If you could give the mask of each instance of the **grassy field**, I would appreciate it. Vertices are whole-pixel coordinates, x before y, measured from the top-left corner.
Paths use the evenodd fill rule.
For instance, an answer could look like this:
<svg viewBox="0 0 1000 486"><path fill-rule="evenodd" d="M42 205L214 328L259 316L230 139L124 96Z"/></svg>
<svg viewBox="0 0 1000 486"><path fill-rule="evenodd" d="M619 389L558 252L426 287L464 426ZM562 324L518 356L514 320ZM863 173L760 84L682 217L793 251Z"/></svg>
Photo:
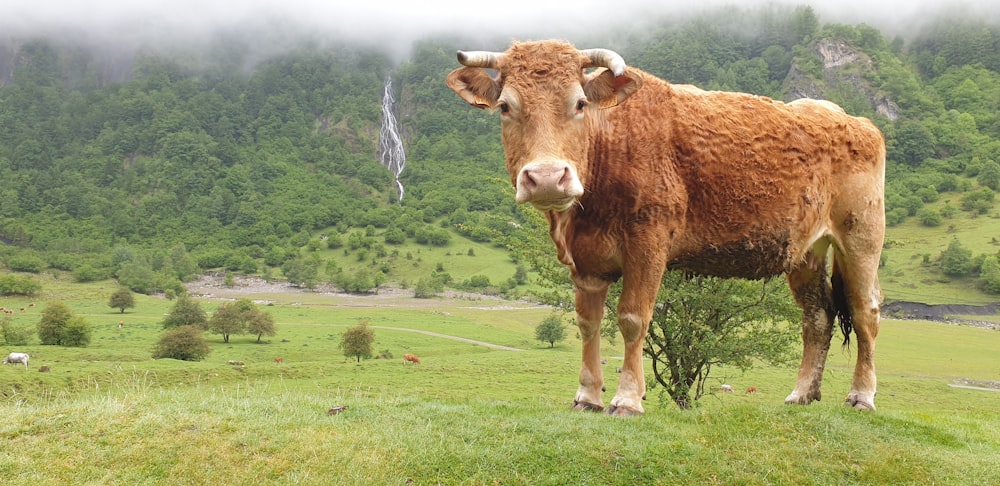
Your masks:
<svg viewBox="0 0 1000 486"><path fill-rule="evenodd" d="M353 297L318 293L282 293L264 296L278 324L278 335L261 345L248 336L236 336L229 344L212 335L212 353L201 363L149 359L168 300L139 296L137 307L122 315L105 306L113 284L71 285L49 280L44 300L5 299L5 307L30 306L16 316L18 325L36 322L46 300L61 299L95 325L94 342L85 350L33 345L16 349L32 353L32 368L0 367L0 438L0 484L857 484L1000 484L1000 392L949 387L955 383L1000 381L1000 334L986 329L912 321L885 320L879 342L880 389L877 413L860 413L841 405L850 383L852 355L836 348L831 354L824 388L826 400L802 408L781 405L794 380L795 369L760 367L746 374L713 368L713 382L758 387L758 394L714 394L704 397L697 409L685 412L659 402L657 389L650 390L645 416L625 419L569 411L578 369L579 342L574 336L552 348L533 339L533 328L550 310L532 304L483 298L418 300L402 296ZM394 359L347 360L337 347L340 332L363 318L376 327L375 352L389 351ZM614 390L621 347L605 345L607 388ZM519 348L523 351L507 351L412 331L427 331ZM424 365L403 365L402 353L419 354ZM347 406L343 413L327 415L335 406ZM221 301L205 300L204 307L213 309ZM228 360L243 360L245 367L229 366Z"/></svg>

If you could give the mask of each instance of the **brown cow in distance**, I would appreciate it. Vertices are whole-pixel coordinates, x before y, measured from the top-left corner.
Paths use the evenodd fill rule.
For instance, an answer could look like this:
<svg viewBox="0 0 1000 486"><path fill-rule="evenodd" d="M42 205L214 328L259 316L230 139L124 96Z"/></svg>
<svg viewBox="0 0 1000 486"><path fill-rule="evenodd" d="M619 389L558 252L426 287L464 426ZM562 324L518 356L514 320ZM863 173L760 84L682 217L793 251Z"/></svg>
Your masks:
<svg viewBox="0 0 1000 486"><path fill-rule="evenodd" d="M420 360L416 355L412 354L404 354L403 358L404 360L404 364L408 363L406 362L411 362L415 364L421 364Z"/></svg>
<svg viewBox="0 0 1000 486"><path fill-rule="evenodd" d="M884 138L869 120L850 116L833 103L809 99L786 103L748 94L704 91L690 85L674 85L632 67L617 53L604 49L579 50L562 41L513 43L506 52L458 52L460 67L447 76L447 84L472 106L499 111L506 164L519 203L530 203L546 215L559 260L568 267L574 284L576 319L584 344L575 409L603 411L600 325L610 284L622 278L623 288L616 315L626 346L619 386L606 412L616 415L642 414L645 390L642 350L663 273L667 267L706 275L760 279L784 274L803 313L803 355L796 385L784 402L804 405L821 398L820 387L836 315L847 338L852 330L857 336L857 362L847 404L860 409L874 409L876 382L873 357L882 296L876 275L884 236Z"/></svg>

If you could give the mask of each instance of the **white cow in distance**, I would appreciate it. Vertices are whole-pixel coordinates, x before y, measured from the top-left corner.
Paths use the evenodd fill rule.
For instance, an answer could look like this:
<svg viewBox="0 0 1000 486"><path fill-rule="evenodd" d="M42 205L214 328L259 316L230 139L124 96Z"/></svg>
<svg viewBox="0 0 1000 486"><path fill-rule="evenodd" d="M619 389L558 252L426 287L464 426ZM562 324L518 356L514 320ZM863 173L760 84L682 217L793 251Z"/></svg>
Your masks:
<svg viewBox="0 0 1000 486"><path fill-rule="evenodd" d="M23 363L26 369L28 368L29 359L29 355L26 353L21 353L13 352L8 355L6 359L3 360L2 364L12 364Z"/></svg>

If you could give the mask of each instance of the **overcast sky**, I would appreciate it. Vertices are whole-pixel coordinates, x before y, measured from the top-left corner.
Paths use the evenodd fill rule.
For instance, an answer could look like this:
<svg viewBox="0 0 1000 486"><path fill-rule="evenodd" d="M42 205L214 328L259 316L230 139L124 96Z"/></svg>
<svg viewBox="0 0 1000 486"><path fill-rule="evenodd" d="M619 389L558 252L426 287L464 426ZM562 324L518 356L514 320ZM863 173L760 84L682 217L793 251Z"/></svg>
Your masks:
<svg viewBox="0 0 1000 486"><path fill-rule="evenodd" d="M269 25L312 34L320 33L370 40L391 49L406 49L414 39L447 33L480 34L486 37L537 38L560 37L570 39L588 30L641 28L644 19L694 12L707 7L731 4L744 6L767 3L812 6L823 22L867 23L894 34L923 24L930 15L961 12L998 19L1000 0L753 0L749 1L707 0L511 0L488 2L455 0L0 0L0 38L35 33L67 32L112 42L137 43L166 36L191 41L220 28L229 29L246 25Z"/></svg>

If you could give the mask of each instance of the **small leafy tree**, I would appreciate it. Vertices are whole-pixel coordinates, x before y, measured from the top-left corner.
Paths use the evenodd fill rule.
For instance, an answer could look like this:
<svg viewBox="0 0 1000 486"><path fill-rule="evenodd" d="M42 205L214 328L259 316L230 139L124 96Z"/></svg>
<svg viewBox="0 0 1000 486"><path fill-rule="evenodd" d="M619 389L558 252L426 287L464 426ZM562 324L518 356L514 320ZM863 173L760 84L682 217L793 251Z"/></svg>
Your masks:
<svg viewBox="0 0 1000 486"><path fill-rule="evenodd" d="M234 302L224 304L217 309L208 322L208 330L223 336L224 342L228 343L231 334L256 334L258 344L263 335L273 336L276 332L273 317L268 313L259 309L255 303L249 299L244 298Z"/></svg>
<svg viewBox="0 0 1000 486"><path fill-rule="evenodd" d="M46 345L62 345L63 333L69 321L74 316L67 305L61 302L53 302L48 304L41 314L41 318L37 325L38 334L41 344Z"/></svg>
<svg viewBox="0 0 1000 486"><path fill-rule="evenodd" d="M368 325L367 320L362 320L359 324L344 331L341 341L339 345L344 353L345 357L355 357L359 363L362 358L366 359L372 357L372 345L374 341L374 332Z"/></svg>
<svg viewBox="0 0 1000 486"><path fill-rule="evenodd" d="M654 379L663 387L661 401L668 397L682 409L688 409L703 395L705 384L713 365L725 365L747 371L758 360L774 364L782 364L793 360L793 344L799 340L798 322L802 312L795 306L784 280L756 281L685 275L681 272L669 271L664 274L658 301L643 351L652 359Z"/></svg>
<svg viewBox="0 0 1000 486"><path fill-rule="evenodd" d="M66 304L59 302L54 302L47 305L37 326L39 338L42 344L77 347L85 347L90 343L92 330L88 322L82 317L74 315Z"/></svg>
<svg viewBox="0 0 1000 486"><path fill-rule="evenodd" d="M213 313L212 317L208 320L207 329L214 333L222 335L224 343L228 343L231 334L240 334L246 331L246 314L242 303L247 299L241 299L240 301L223 304Z"/></svg>
<svg viewBox="0 0 1000 486"><path fill-rule="evenodd" d="M125 309L135 307L135 300L131 291L125 287L119 287L115 292L110 295L108 307L120 309L120 313L124 313Z"/></svg>
<svg viewBox="0 0 1000 486"><path fill-rule="evenodd" d="M198 326L204 329L208 322L207 315L198 302L186 295L181 295L175 302L171 310L162 322L163 327L166 329L187 325L193 325Z"/></svg>
<svg viewBox="0 0 1000 486"><path fill-rule="evenodd" d="M194 325L183 325L169 329L163 333L154 349L153 354L153 359L168 358L189 361L199 361L205 358L211 351L203 336L204 331L201 327Z"/></svg>
<svg viewBox="0 0 1000 486"><path fill-rule="evenodd" d="M536 327L535 332L536 339L540 341L550 343L550 348L554 347L554 343L565 339L565 327L560 316L553 314L548 316Z"/></svg>
<svg viewBox="0 0 1000 486"><path fill-rule="evenodd" d="M261 343L262 336L267 336L272 337L276 335L276 331L275 322L273 316L269 313L258 310L247 323L248 333L257 335L257 343Z"/></svg>

